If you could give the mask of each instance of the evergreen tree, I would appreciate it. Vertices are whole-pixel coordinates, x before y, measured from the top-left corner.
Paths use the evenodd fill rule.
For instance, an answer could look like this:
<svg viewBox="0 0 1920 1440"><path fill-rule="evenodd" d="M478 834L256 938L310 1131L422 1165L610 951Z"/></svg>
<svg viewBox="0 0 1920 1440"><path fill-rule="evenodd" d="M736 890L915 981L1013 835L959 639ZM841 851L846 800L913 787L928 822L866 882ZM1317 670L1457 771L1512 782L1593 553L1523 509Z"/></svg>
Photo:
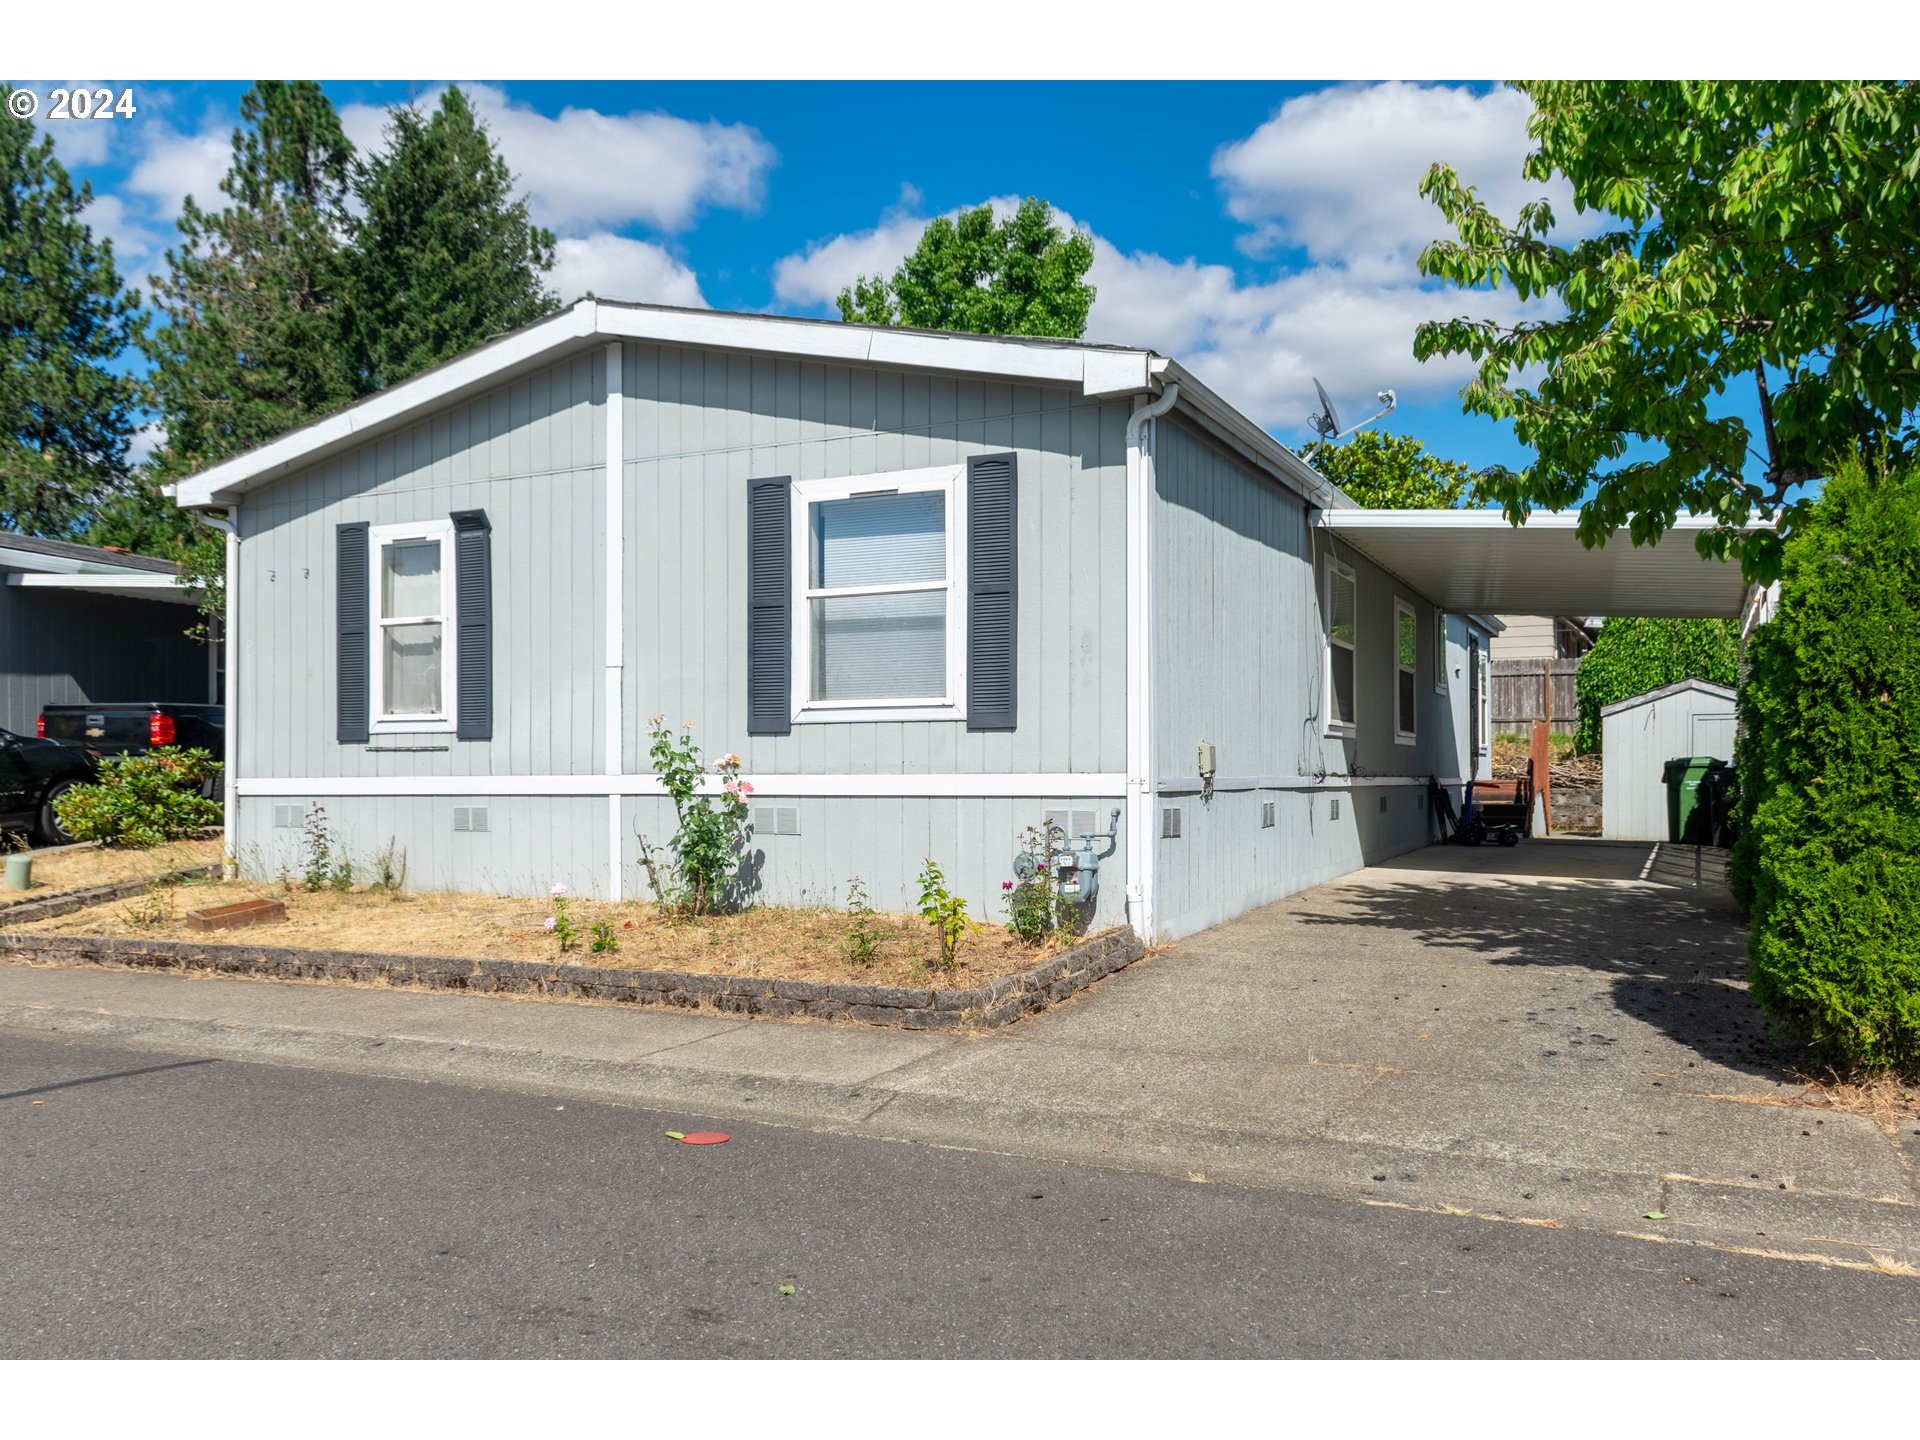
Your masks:
<svg viewBox="0 0 1920 1440"><path fill-rule="evenodd" d="M456 87L447 90L430 118L411 106L392 111L383 148L355 171L355 188L365 214L354 224L350 264L355 362L368 390L396 383L557 308L542 279L554 264L554 236L530 222L526 198L513 196L513 175L463 93Z"/></svg>
<svg viewBox="0 0 1920 1440"><path fill-rule="evenodd" d="M82 215L93 197L89 185L75 187L46 137L36 141L32 125L10 117L0 120L0 528L59 539L81 529L89 513L127 482L126 449L139 392L137 381L107 368L135 338L138 295L122 291L109 240L96 240ZM0 85L0 107L11 90Z"/></svg>
<svg viewBox="0 0 1920 1440"><path fill-rule="evenodd" d="M1779 611L1750 639L1750 677L1740 696L1739 831L1729 870L1736 894L1752 913L1749 949L1753 995L1774 1017L1805 1038L1820 1059L1866 1070L1893 1068L1920 1075L1920 471L1852 457L1839 463L1800 530L1786 543Z"/></svg>
<svg viewBox="0 0 1920 1440"><path fill-rule="evenodd" d="M154 278L154 303L164 321L148 342L153 387L168 443L157 465L166 474L186 473L266 442L353 399L357 393L349 353L343 238L352 147L326 94L313 82L260 81L241 100L242 125L233 134L231 166L220 187L229 204L217 213L204 210L189 197L179 225L183 244L168 254L169 275Z"/></svg>

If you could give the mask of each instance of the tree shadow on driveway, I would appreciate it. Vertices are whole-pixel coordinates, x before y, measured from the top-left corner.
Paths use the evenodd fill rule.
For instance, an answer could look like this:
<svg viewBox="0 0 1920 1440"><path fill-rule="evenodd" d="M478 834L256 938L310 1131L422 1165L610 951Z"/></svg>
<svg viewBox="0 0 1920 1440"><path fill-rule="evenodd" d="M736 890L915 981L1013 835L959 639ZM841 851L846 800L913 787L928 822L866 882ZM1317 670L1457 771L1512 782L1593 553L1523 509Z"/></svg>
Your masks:
<svg viewBox="0 0 1920 1440"><path fill-rule="evenodd" d="M1774 1037L1747 987L1746 924L1721 891L1592 883L1505 883L1484 879L1458 884L1410 878L1383 883L1380 879L1319 889L1294 914L1302 925L1396 931L1424 951L1445 951L1506 969L1535 967L1592 972L1608 979L1613 1006L1623 1015L1654 1029L1707 1062L1779 1081L1792 1081L1793 1048Z"/></svg>

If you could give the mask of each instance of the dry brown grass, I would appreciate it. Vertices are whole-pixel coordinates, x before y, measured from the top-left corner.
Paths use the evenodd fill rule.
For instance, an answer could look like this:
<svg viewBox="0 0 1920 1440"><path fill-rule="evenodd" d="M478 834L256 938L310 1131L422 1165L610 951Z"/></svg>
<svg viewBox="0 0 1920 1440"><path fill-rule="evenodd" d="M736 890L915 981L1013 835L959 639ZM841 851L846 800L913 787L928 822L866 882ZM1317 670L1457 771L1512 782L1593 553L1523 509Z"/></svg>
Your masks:
<svg viewBox="0 0 1920 1440"><path fill-rule="evenodd" d="M1867 1116L1889 1137L1898 1138L1920 1129L1920 1084L1888 1075L1855 1082L1838 1076L1801 1076L1805 1088L1795 1095L1719 1095L1710 1097L1730 1102L1788 1108L1804 1108Z"/></svg>
<svg viewBox="0 0 1920 1440"><path fill-rule="evenodd" d="M161 874L220 862L221 841L214 838L171 842L147 849L83 846L34 853L32 889L24 892L0 892L0 904L23 899L44 899L65 891Z"/></svg>
<svg viewBox="0 0 1920 1440"><path fill-rule="evenodd" d="M202 884L181 892L172 914L135 927L145 936L405 955L566 962L607 967L750 975L827 982L964 988L1030 967L1063 947L1028 948L1002 927L987 924L961 944L955 970L940 968L938 940L931 927L915 916L876 916L887 937L872 964L855 965L844 954L849 915L837 910L764 907L693 921L662 921L649 902L614 904L574 899L570 909L579 936L565 956L541 926L551 910L540 898L434 893L319 892L245 880ZM287 921L207 937L186 929L188 911L264 895L285 901ZM107 905L19 927L30 934L124 934L131 923ZM605 919L613 925L619 951L597 954L587 949L591 926Z"/></svg>

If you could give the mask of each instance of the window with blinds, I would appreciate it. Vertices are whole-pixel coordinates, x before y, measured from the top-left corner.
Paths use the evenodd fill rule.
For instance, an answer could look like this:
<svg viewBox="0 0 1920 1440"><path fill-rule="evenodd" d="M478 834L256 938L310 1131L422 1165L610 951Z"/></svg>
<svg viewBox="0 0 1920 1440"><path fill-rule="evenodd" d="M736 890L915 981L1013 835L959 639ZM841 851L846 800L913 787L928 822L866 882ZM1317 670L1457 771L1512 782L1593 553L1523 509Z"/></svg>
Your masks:
<svg viewBox="0 0 1920 1440"><path fill-rule="evenodd" d="M1395 738L1398 743L1411 744L1416 742L1418 701L1417 682L1418 629L1416 613L1408 603L1395 597Z"/></svg>
<svg viewBox="0 0 1920 1440"><path fill-rule="evenodd" d="M796 548L795 681L802 711L956 707L957 690L955 485L957 466L794 485Z"/></svg>
<svg viewBox="0 0 1920 1440"><path fill-rule="evenodd" d="M1353 735L1357 725L1356 672L1357 619L1357 587L1354 572L1340 562L1329 560L1326 579L1328 728L1332 734Z"/></svg>

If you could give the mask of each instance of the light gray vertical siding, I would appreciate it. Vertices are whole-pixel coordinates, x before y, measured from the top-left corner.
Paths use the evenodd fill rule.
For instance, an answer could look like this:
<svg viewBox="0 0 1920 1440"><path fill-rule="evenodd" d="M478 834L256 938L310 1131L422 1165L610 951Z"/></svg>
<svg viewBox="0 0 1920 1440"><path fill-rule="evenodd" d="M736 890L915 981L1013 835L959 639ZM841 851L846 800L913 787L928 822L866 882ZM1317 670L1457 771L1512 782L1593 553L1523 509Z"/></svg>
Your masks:
<svg viewBox="0 0 1920 1440"><path fill-rule="evenodd" d="M626 348L626 652L624 660L627 769L646 769L645 717L664 712L675 723L691 719L710 752L740 752L750 773L1117 773L1125 768L1125 404L1089 402L1068 390L634 343ZM838 478L964 462L970 455L1010 451L1018 456L1019 520L1018 728L1012 732L970 732L958 720L797 724L787 736L746 735L746 494L751 477Z"/></svg>
<svg viewBox="0 0 1920 1440"><path fill-rule="evenodd" d="M248 778L581 774L602 769L603 566L604 362L598 352L544 370L281 482L242 503L239 690L241 775ZM491 741L459 741L446 732L378 733L365 745L340 744L335 737L335 526L360 519L379 525L443 519L463 509L485 509L493 526L495 730Z"/></svg>
<svg viewBox="0 0 1920 1440"><path fill-rule="evenodd" d="M191 605L67 591L34 590L5 584L5 572L0 570L0 728L31 736L44 705L139 701L204 704L213 699L207 646L186 634L201 618Z"/></svg>
<svg viewBox="0 0 1920 1440"><path fill-rule="evenodd" d="M1668 834L1667 801L1663 770L1668 759L1701 756L1732 761L1737 706L1733 697L1690 687L1602 716L1603 787L1602 800L1602 834L1607 839L1664 840Z"/></svg>
<svg viewBox="0 0 1920 1440"><path fill-rule="evenodd" d="M1125 402L1086 402L1078 392L652 345L627 345L624 356L624 769L647 773L647 716L691 722L708 756L738 750L753 774L977 774L1054 773L1117 773L1125 770ZM308 779L359 863L392 839L408 850L412 885L542 892L557 879L584 894L606 894L607 800L603 797L331 797L323 793L330 778L592 775L603 770L605 351L599 347L277 483L242 504L240 705L243 779ZM962 721L800 724L786 737L745 734L745 482L757 475L829 478L963 462L970 454L1017 453L1020 519L1019 729L970 734ZM409 522L485 508L494 543L495 738L461 742L448 733L378 734L364 747L335 741L334 527L342 521ZM908 907L922 857L933 855L979 917L998 920L1016 832L1069 801L986 795L966 799L798 797L802 835L756 837L758 896L784 904L843 897L847 878L858 873L880 905ZM298 832L272 828L273 796L242 801L238 841L247 873L271 875L297 851ZM665 800L621 801L622 889L643 894L634 826L663 841ZM1100 924L1123 918L1124 856L1108 862ZM454 834L452 808L487 804L488 834ZM1116 802L1078 799L1073 807L1106 809Z"/></svg>
<svg viewBox="0 0 1920 1440"><path fill-rule="evenodd" d="M1425 842L1433 833L1422 784L1307 789L1316 776L1337 787L1346 775L1416 779L1460 776L1466 694L1435 690L1434 626L1444 621L1431 602L1309 525L1303 500L1179 420L1158 422L1155 449L1153 744L1161 807L1181 809L1181 836L1156 841L1156 925L1167 938L1183 934ZM1352 739L1325 735L1323 585L1326 558L1334 550L1356 573L1358 593L1356 677L1357 733ZM1419 627L1417 741L1411 745L1395 743L1394 599L1410 601ZM1220 780L1269 780L1271 788L1217 790L1210 802L1177 789L1197 783L1197 746L1213 742ZM1261 828L1262 803L1275 803L1275 826Z"/></svg>

